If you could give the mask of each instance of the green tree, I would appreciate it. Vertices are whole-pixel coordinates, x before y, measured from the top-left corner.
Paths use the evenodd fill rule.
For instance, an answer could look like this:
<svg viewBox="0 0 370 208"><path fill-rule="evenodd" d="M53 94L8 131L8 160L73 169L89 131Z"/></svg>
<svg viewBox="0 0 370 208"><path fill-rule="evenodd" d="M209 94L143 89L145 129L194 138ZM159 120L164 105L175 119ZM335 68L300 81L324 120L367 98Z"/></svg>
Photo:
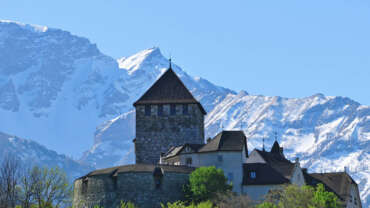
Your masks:
<svg viewBox="0 0 370 208"><path fill-rule="evenodd" d="M212 208L213 206L212 202L208 201L198 203L200 204L195 204L193 203L189 205L186 205L186 203L181 201L176 201L178 202L171 203L167 203L167 205L166 206L162 204L161 205L162 208Z"/></svg>
<svg viewBox="0 0 370 208"><path fill-rule="evenodd" d="M325 188L323 184L318 184L315 189L314 195L313 196L312 201L314 205L313 207L318 208L336 208L340 206L338 198L335 194L331 192L325 191Z"/></svg>
<svg viewBox="0 0 370 208"><path fill-rule="evenodd" d="M333 193L325 190L324 185L318 184L315 188L310 186L304 186L300 187L295 185L289 185L283 188L276 189L269 192L265 198L265 202L257 206L257 208L275 208L273 207L284 208L296 207L303 208L336 208L340 207L337 196Z"/></svg>
<svg viewBox="0 0 370 208"><path fill-rule="evenodd" d="M278 208L276 204L269 202L264 202L256 206L256 208Z"/></svg>
<svg viewBox="0 0 370 208"><path fill-rule="evenodd" d="M59 167L49 169L45 168L34 167L32 170L32 175L35 181L35 186L33 192L35 201L39 208L60 207L60 205L70 203L71 198L72 194L72 188L68 185L68 180L65 173L58 168Z"/></svg>
<svg viewBox="0 0 370 208"><path fill-rule="evenodd" d="M208 167L202 167L198 168L190 174L189 179L189 185L187 189L189 200L197 203L213 199L219 194L225 193L231 190L232 186L227 183L227 179L224 175L223 170L217 168L213 166Z"/></svg>

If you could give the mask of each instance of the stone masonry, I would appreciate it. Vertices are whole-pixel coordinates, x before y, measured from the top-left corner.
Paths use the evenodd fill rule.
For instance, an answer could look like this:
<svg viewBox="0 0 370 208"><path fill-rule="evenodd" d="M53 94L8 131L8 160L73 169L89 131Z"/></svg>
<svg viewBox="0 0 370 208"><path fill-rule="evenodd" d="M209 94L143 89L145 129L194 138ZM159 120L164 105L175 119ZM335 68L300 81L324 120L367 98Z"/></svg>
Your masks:
<svg viewBox="0 0 370 208"><path fill-rule="evenodd" d="M163 105L163 115L158 115L158 105L150 105L151 112L149 116L145 114L145 105L136 105L136 134L135 145L136 163L140 163L157 164L160 158L160 153L165 153L172 147L178 146L187 143L200 144L204 144L204 116L198 104L176 104L176 115L170 115L170 105L168 104ZM188 105L188 114L183 113L183 105Z"/></svg>
<svg viewBox="0 0 370 208"><path fill-rule="evenodd" d="M116 177L109 174L99 174L91 176L87 176L76 180L74 184L74 190L73 207L80 208L91 208L97 205L106 208L118 208L121 202L131 202L141 208L150 208L161 207L159 203L173 202L179 200L184 200L183 186L188 183L188 173L174 172L166 172L165 170L159 187L156 186L155 178L152 171L145 171L140 172L127 172L119 173Z"/></svg>

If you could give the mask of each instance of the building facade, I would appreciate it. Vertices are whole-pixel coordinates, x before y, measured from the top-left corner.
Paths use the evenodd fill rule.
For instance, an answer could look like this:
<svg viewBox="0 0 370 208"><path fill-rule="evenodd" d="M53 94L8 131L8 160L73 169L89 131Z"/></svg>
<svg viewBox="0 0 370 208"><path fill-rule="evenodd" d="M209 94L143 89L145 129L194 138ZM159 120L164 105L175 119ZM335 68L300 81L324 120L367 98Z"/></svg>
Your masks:
<svg viewBox="0 0 370 208"><path fill-rule="evenodd" d="M222 169L229 182L233 185L233 192L241 193L242 189L243 169L242 165L247 159L248 154L247 139L243 131L222 131L212 139L208 139L207 144L202 145L192 144L187 144L172 148L165 156L161 158L161 164L184 165L192 167L213 166Z"/></svg>
<svg viewBox="0 0 370 208"><path fill-rule="evenodd" d="M226 177L233 186L233 192L248 195L252 200L261 201L270 190L281 188L288 184L294 184L300 186L307 184L312 186L322 182L328 191L334 192L347 208L362 208L357 185L353 179L346 173L309 174L300 167L299 160L292 162L285 158L283 149L276 140L270 151L254 149L248 156L247 139L243 131L222 131L213 138L204 143L204 117L206 113L203 107L192 95L170 67L134 104L136 111L136 137L133 141L135 145L136 164L97 170L75 180L73 206L77 208L93 207L97 205L107 208L118 207L121 201L126 202L130 201L141 207L160 207L160 203L172 202L184 199L183 186L189 182L189 174L198 167L207 166L214 166L223 170Z"/></svg>
<svg viewBox="0 0 370 208"><path fill-rule="evenodd" d="M172 147L182 145L186 143L199 144L204 144L204 116L206 113L202 106L192 95L170 67L150 88L139 100L134 103L136 111L136 138L134 139L136 159L136 163L155 164L159 163L160 155L167 152Z"/></svg>

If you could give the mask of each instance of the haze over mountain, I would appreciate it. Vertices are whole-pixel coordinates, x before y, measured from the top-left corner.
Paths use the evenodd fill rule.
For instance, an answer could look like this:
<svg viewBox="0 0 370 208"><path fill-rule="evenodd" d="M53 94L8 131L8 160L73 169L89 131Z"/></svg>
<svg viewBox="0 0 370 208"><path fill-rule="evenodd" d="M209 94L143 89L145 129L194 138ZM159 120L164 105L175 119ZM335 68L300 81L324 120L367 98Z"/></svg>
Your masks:
<svg viewBox="0 0 370 208"><path fill-rule="evenodd" d="M116 60L101 53L97 47L85 38L75 36L62 30L5 21L0 21L0 131L26 138L31 138L48 148L67 155L79 156L79 163L98 168L130 163L134 161L133 143L135 120L132 103L149 88L168 67L168 61L161 53L159 48L146 49L133 55ZM362 105L346 97L332 97L318 94L303 98L286 98L275 96L250 95L244 91L238 92L215 85L202 78L191 76L175 64L174 70L189 89L202 104L208 112L205 123L207 137L211 137L223 129L243 129L248 138L249 150L262 147L262 138L266 138L265 142L266 148L272 145L275 132L289 158L300 157L302 166L307 167L312 171L343 171L344 167L349 167L349 172L359 184L364 207L370 204L370 107ZM11 136L6 136L7 140L5 149L18 148L22 151L22 142L11 143ZM49 154L37 145L29 145L30 149L39 149L40 154ZM64 156L63 160L71 160Z"/></svg>

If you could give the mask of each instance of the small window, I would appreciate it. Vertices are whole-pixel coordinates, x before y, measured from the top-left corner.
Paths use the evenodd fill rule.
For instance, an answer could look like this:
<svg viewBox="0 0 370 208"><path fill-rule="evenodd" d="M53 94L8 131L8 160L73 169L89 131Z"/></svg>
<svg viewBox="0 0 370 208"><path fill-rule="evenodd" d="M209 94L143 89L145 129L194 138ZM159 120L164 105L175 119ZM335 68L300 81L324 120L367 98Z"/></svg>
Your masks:
<svg viewBox="0 0 370 208"><path fill-rule="evenodd" d="M163 116L164 115L163 112L163 105L158 105L158 116Z"/></svg>
<svg viewBox="0 0 370 208"><path fill-rule="evenodd" d="M250 171L250 178L255 179L256 177L256 172L252 171L251 173Z"/></svg>
<svg viewBox="0 0 370 208"><path fill-rule="evenodd" d="M228 173L227 177L229 181L232 181L234 178L233 173L231 172L229 173Z"/></svg>
<svg viewBox="0 0 370 208"><path fill-rule="evenodd" d="M175 104L171 104L170 107L170 114L172 115L176 115L176 105Z"/></svg>
<svg viewBox="0 0 370 208"><path fill-rule="evenodd" d="M218 155L218 162L223 162L223 156L222 155Z"/></svg>
<svg viewBox="0 0 370 208"><path fill-rule="evenodd" d="M190 166L191 164L192 166L192 158L186 158L186 165Z"/></svg>
<svg viewBox="0 0 370 208"><path fill-rule="evenodd" d="M189 114L188 110L188 106L189 105L185 104L183 106L183 113L184 115L188 115Z"/></svg>
<svg viewBox="0 0 370 208"><path fill-rule="evenodd" d="M149 105L145 105L145 114L146 116L150 116L151 114L151 106Z"/></svg>

